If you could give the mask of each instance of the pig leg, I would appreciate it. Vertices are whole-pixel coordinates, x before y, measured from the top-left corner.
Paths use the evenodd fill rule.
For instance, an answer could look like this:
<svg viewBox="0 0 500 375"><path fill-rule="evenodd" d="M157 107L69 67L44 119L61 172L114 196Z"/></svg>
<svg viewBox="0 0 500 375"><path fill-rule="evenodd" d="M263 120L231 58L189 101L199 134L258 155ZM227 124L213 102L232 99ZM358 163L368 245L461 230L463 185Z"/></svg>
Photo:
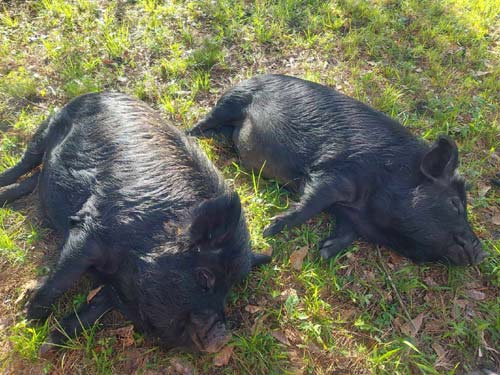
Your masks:
<svg viewBox="0 0 500 375"><path fill-rule="evenodd" d="M38 171L29 177L25 179L20 182L14 183L10 185L0 189L0 207L17 199L23 196L30 194L35 188L38 182L40 172Z"/></svg>
<svg viewBox="0 0 500 375"><path fill-rule="evenodd" d="M274 235L280 232L286 227L290 228L302 224L315 215L334 204L340 202L344 203L351 202L355 195L353 184L346 178L337 178L333 180L320 176L310 178L310 181L305 183L304 188L304 192L299 202L283 213L271 219L271 224L265 228L263 235L266 237Z"/></svg>
<svg viewBox="0 0 500 375"><path fill-rule="evenodd" d="M17 181L18 178L27 173L42 163L43 156L45 151L46 143L48 137L50 120L46 120L40 125L32 139L28 145L26 151L19 162L14 166L0 173L0 186L5 186L10 185Z"/></svg>
<svg viewBox="0 0 500 375"><path fill-rule="evenodd" d="M216 105L206 117L195 125L188 133L193 136L213 137L213 135L222 133L226 137L231 138L232 131L235 126L243 121L246 117L245 110L250 103L252 98L249 94L239 93L233 90L228 92L220 99Z"/></svg>
<svg viewBox="0 0 500 375"><path fill-rule="evenodd" d="M80 228L72 228L62 248L60 258L53 274L35 293L28 305L27 310L27 315L28 319L42 320L47 318L51 306L59 296L69 289L87 270L89 267L97 265L102 257L102 253L100 247L95 238Z"/></svg>
<svg viewBox="0 0 500 375"><path fill-rule="evenodd" d="M83 330L91 327L105 314L115 307L116 294L111 286L106 285L87 303L86 303L76 312L68 315L60 321L58 329L52 331L44 344L40 350L40 354L44 354L60 345L64 344L69 338L76 338Z"/></svg>
<svg viewBox="0 0 500 375"><path fill-rule="evenodd" d="M336 214L336 224L333 235L325 239L320 246L320 251L321 257L325 260L335 256L349 247L352 243L358 236L349 220L341 214Z"/></svg>

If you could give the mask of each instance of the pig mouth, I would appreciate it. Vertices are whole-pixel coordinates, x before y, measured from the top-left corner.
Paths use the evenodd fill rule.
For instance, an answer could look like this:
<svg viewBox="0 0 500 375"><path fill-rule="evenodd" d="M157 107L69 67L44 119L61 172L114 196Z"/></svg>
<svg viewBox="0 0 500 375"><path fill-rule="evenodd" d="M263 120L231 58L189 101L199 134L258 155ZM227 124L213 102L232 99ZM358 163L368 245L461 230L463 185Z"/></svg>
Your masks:
<svg viewBox="0 0 500 375"><path fill-rule="evenodd" d="M220 351L227 343L230 339L231 335L226 328L224 323L221 321L215 321L205 332L200 334L197 329L188 329L189 335L196 349L203 352L214 353Z"/></svg>

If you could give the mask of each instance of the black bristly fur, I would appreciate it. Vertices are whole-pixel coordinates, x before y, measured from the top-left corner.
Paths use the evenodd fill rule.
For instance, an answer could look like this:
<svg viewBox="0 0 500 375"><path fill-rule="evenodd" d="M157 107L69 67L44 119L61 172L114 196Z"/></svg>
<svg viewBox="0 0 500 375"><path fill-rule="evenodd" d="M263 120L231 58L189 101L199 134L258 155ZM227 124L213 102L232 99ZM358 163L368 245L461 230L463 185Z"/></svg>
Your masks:
<svg viewBox="0 0 500 375"><path fill-rule="evenodd" d="M165 345L213 351L227 339L223 325L225 298L230 287L247 275L254 260L249 247L249 236L238 195L229 191L222 177L198 146L173 126L166 123L144 103L119 93L85 94L73 100L39 128L19 164L0 174L0 184L8 186L0 191L0 205L33 191L37 183L43 211L57 230L64 234L61 256L53 274L35 294L28 306L28 319L45 319L53 302L88 270L93 271L106 285L102 292L81 310L77 320L74 316L65 317L70 336L82 329L77 321L87 326L111 308L118 308L140 328L158 337ZM19 178L43 162L40 173L18 182ZM53 332L51 340L58 344L64 337Z"/></svg>
<svg viewBox="0 0 500 375"><path fill-rule="evenodd" d="M240 83L223 95L211 112L189 132L195 136L221 136L230 137L243 164L281 182L301 195L299 202L286 212L274 218L264 235L274 235L284 228L301 224L320 211L327 210L336 217L336 231L321 244L321 255L326 259L336 255L350 245L356 237L361 236L372 242L389 246L417 262L442 261L458 264L476 264L486 256L467 220L464 182L457 174L458 154L455 142L443 135L431 146L413 136L409 131L396 121L368 106L325 86L296 78L280 75L263 75Z"/></svg>

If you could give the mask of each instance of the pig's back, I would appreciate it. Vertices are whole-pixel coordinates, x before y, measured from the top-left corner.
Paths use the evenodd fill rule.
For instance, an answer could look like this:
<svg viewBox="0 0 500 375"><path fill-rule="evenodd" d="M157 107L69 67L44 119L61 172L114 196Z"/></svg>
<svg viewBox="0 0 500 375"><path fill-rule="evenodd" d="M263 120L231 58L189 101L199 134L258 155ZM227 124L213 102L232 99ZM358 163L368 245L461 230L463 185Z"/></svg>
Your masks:
<svg viewBox="0 0 500 375"><path fill-rule="evenodd" d="M101 219L120 223L147 222L159 220L166 215L190 206L203 199L218 195L222 184L220 176L196 145L192 145L181 132L161 119L153 110L143 103L122 94L104 93L85 95L77 98L61 110L53 124L55 131L48 148L39 185L42 203L47 214L57 227L64 229L68 217L79 211L91 195L96 198L96 209L102 215Z"/></svg>
<svg viewBox="0 0 500 375"><path fill-rule="evenodd" d="M364 104L325 86L293 77L278 75L267 75L256 77L244 82L236 89L251 93L251 101L246 110L246 118L235 138L235 144L243 160L249 160L252 168L266 161L267 175L286 181L291 177L308 175L311 167L326 161L341 160L358 156L365 157L370 154L377 154L383 157L385 152L396 144L408 142L413 143L413 136L402 126L392 119Z"/></svg>

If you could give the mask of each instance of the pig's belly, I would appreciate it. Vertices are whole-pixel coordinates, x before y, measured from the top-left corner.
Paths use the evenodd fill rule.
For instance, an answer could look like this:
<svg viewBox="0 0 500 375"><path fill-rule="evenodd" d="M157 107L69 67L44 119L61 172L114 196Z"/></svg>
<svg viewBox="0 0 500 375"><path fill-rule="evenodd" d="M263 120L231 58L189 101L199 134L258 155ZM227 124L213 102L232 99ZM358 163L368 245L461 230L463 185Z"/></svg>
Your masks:
<svg viewBox="0 0 500 375"><path fill-rule="evenodd" d="M257 127L253 126L250 120L246 118L241 127L235 128L233 135L233 140L235 147L242 162L245 167L253 170L255 174L261 173L263 177L274 179L285 185L289 189L296 192L301 192L304 179L304 175L299 156L294 154L292 150L288 150L283 143L268 134L264 134Z"/></svg>

